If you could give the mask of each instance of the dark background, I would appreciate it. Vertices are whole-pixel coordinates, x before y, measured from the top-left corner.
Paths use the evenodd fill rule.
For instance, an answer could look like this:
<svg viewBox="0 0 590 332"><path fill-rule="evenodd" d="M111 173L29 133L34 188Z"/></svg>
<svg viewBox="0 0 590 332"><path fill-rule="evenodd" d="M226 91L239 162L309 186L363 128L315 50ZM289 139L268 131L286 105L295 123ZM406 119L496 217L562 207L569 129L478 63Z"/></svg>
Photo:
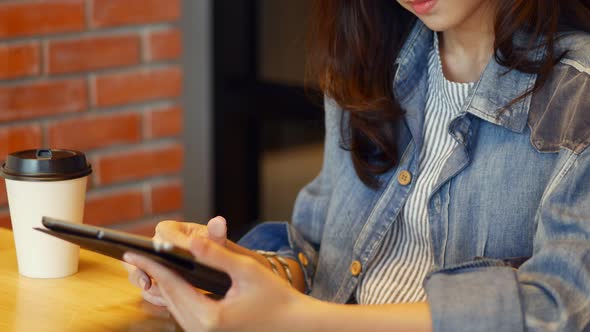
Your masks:
<svg viewBox="0 0 590 332"><path fill-rule="evenodd" d="M213 68L214 89L213 94L214 150L214 213L225 216L231 224L229 238L237 239L263 218L288 219L290 213L287 208L277 211L273 206L292 206L294 198L292 191L282 196L265 194L264 189L283 184L286 177L309 180L319 171L320 153L316 147L305 152L310 160L305 167L299 167L298 154L281 153L298 147L317 146L323 140L323 114L317 93L310 93L304 89L305 47L306 24L311 6L311 0L214 0L213 5ZM263 172L265 156L271 154L275 158L292 158L279 164L288 164L290 168L281 173L272 169ZM290 183L289 186L299 186L303 183ZM288 202L278 202L279 198Z"/></svg>

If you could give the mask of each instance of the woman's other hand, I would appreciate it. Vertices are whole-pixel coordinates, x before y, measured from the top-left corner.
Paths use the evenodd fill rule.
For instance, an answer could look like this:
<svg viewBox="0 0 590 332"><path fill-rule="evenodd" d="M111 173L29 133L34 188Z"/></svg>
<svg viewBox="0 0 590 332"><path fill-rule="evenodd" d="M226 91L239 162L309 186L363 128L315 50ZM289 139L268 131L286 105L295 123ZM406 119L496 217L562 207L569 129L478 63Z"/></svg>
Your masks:
<svg viewBox="0 0 590 332"><path fill-rule="evenodd" d="M124 257L125 261L148 273L158 284L160 295L179 324L188 331L277 331L276 327L285 325L286 316L308 311L315 301L303 295L288 285L286 281L278 277L254 259L234 252L216 242L203 237L194 237L189 240L190 250L197 260L206 265L228 273L233 282L224 299L217 301L209 298L195 289L177 274L148 258L127 252ZM286 328L299 328L287 324Z"/></svg>
<svg viewBox="0 0 590 332"><path fill-rule="evenodd" d="M177 246L188 249L190 239L198 236L207 238L216 243L223 246L225 245L227 238L227 228L226 221L221 215L209 220L206 226L196 223L172 221L169 220L160 222L156 227L154 239L172 243Z"/></svg>
<svg viewBox="0 0 590 332"><path fill-rule="evenodd" d="M195 237L203 237L223 246L227 243L227 231L226 220L222 217L218 216L210 220L206 226L200 224L187 222L180 222L168 220L160 222L156 227L154 240L170 242L176 246L188 249L190 240ZM166 306L167 304L161 292L157 283L145 272L131 265L123 263L127 270L130 282L141 289L143 298L150 303L160 306Z"/></svg>

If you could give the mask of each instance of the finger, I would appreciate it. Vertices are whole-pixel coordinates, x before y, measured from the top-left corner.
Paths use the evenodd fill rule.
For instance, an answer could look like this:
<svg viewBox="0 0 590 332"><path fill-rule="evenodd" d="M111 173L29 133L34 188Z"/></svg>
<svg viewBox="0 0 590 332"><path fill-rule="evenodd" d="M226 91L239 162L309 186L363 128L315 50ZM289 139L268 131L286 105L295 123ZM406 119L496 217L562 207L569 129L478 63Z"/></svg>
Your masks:
<svg viewBox="0 0 590 332"><path fill-rule="evenodd" d="M150 288L144 291L149 293L152 295L162 297L162 294L158 286L158 285L157 281L152 279L151 282L151 288Z"/></svg>
<svg viewBox="0 0 590 332"><path fill-rule="evenodd" d="M178 222L173 221L169 220L165 220L157 224L154 238L159 240L166 241L170 242L178 246L187 247L188 243L188 238L186 234L182 230Z"/></svg>
<svg viewBox="0 0 590 332"><path fill-rule="evenodd" d="M152 293L154 292L148 291L143 291L142 293L142 297L147 301L155 305L160 306L167 306L167 303L165 299L162 295L156 295Z"/></svg>
<svg viewBox="0 0 590 332"><path fill-rule="evenodd" d="M139 269L132 265L122 262L123 265L128 272L128 278L131 283L136 286L144 290L149 290L151 287L151 278L143 271Z"/></svg>
<svg viewBox="0 0 590 332"><path fill-rule="evenodd" d="M235 277L244 277L248 273L253 271L258 263L246 256L234 253L222 246L206 238L200 237L191 239L190 250L194 257L203 264L218 270L227 272L233 279L240 279Z"/></svg>
<svg viewBox="0 0 590 332"><path fill-rule="evenodd" d="M158 286L158 285L157 281L153 280L150 278L152 286L147 290L143 290L142 293L143 297L149 302L156 305L162 306L166 306L166 302Z"/></svg>
<svg viewBox="0 0 590 332"><path fill-rule="evenodd" d="M168 308L179 321L185 322L202 317L206 317L209 312L211 312L215 303L211 300L196 291L193 287L172 271L148 258L130 252L126 252L124 256L125 261L145 271L157 281L159 289L165 300Z"/></svg>
<svg viewBox="0 0 590 332"><path fill-rule="evenodd" d="M227 238L227 223L224 217L218 216L209 221L207 225L208 234L210 239L217 243L224 246Z"/></svg>

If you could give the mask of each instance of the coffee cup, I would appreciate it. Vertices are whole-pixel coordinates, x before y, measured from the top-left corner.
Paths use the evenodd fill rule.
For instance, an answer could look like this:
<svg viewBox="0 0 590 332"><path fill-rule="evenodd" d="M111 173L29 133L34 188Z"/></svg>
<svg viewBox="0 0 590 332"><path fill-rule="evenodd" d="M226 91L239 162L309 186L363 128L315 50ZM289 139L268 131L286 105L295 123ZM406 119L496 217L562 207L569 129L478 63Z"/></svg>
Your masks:
<svg viewBox="0 0 590 332"><path fill-rule="evenodd" d="M54 149L36 149L16 152L8 155L5 162L0 169L0 176L5 178L11 220L16 250L19 274L34 278L56 278L68 276L77 272L78 266L79 247L32 229L37 226L43 228L41 221L44 216L76 223L82 223L87 179L92 170L83 153L77 151Z"/></svg>

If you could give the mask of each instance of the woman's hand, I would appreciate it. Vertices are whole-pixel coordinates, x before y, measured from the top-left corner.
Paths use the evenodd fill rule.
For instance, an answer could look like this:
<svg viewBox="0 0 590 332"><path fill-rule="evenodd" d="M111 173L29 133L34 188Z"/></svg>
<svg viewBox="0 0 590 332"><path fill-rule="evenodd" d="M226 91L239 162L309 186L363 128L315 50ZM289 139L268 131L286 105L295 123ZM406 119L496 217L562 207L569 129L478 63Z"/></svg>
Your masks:
<svg viewBox="0 0 590 332"><path fill-rule="evenodd" d="M250 256L240 254L203 237L195 237L189 241L189 249L198 261L213 268L226 272L232 280L232 284L224 299L217 301L212 299L195 289L177 274L148 258L128 252L124 256L125 261L148 273L158 283L161 296L167 307L185 331L224 332L255 332L328 331L354 332L363 331L398 331L427 332L433 330L430 309L427 302L379 305L346 305L323 302L304 295L288 285L287 281L279 277Z"/></svg>
<svg viewBox="0 0 590 332"><path fill-rule="evenodd" d="M188 249L190 240L195 237L205 237L220 245L226 245L227 239L227 231L226 220L222 217L218 216L210 220L206 226L195 223L171 221L172 220L162 221L156 226L154 240L164 241L172 243L177 246ZM162 295L157 283L153 281L148 274L142 270L127 264L123 264L128 271L130 282L138 287L142 290L142 295L146 301L159 306L166 306L166 302Z"/></svg>
<svg viewBox="0 0 590 332"><path fill-rule="evenodd" d="M251 257L236 253L205 237L196 236L189 240L189 249L199 262L227 273L232 280L232 285L224 299L217 301L209 298L195 289L174 272L147 258L133 253L126 253L124 257L126 262L149 274L158 284L160 295L179 324L187 331L276 331L298 330L302 326L288 323L287 316L305 319L297 316L298 313L314 310L310 306L315 305L317 301L311 299L294 290L285 280L281 279Z"/></svg>

